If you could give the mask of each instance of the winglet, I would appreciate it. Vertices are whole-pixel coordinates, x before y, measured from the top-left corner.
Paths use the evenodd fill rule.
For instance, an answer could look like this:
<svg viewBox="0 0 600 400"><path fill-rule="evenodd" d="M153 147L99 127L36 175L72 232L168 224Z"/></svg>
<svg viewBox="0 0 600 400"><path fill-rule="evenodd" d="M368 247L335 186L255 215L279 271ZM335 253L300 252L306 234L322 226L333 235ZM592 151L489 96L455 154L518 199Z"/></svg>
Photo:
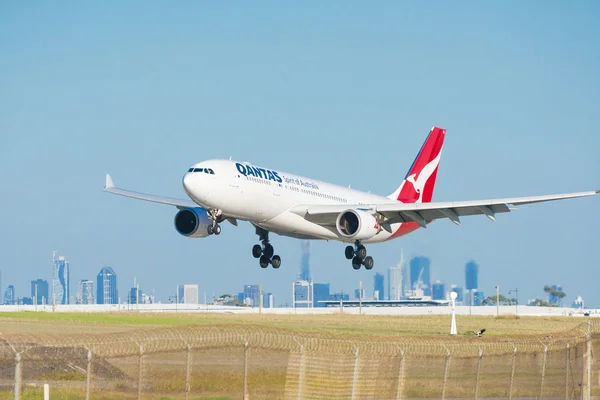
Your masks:
<svg viewBox="0 0 600 400"><path fill-rule="evenodd" d="M110 175L111 174L106 174L105 189L110 188L114 188L114 184Z"/></svg>

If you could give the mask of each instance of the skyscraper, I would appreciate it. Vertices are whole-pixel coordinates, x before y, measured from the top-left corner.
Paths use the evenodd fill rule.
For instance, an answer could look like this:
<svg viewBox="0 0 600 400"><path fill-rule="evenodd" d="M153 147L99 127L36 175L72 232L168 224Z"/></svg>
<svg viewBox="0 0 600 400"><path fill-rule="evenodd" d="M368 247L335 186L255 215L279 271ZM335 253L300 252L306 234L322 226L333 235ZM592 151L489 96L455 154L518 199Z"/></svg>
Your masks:
<svg viewBox="0 0 600 400"><path fill-rule="evenodd" d="M465 274L466 290L478 289L478 265L472 260L467 262L465 266Z"/></svg>
<svg viewBox="0 0 600 400"><path fill-rule="evenodd" d="M376 293L377 297L376 300L382 300L385 298L384 295L384 277L381 273L376 273L374 276L374 298Z"/></svg>
<svg viewBox="0 0 600 400"><path fill-rule="evenodd" d="M138 286L130 288L128 295L128 303L131 304L142 304L144 303L142 299L144 296L143 291L142 291ZM183 304L183 297L180 293L179 296L179 302Z"/></svg>
<svg viewBox="0 0 600 400"><path fill-rule="evenodd" d="M410 264L410 269L411 289L413 290L422 289L423 295L427 296L431 295L430 265L430 259L422 256L418 256L411 259Z"/></svg>
<svg viewBox="0 0 600 400"><path fill-rule="evenodd" d="M52 304L70 304L70 264L63 255L56 258L56 250L53 254L53 283Z"/></svg>
<svg viewBox="0 0 600 400"><path fill-rule="evenodd" d="M459 287L453 284L452 286L451 284L451 291L456 292L457 294L456 302L462 304L464 299L463 296L463 288L461 287Z"/></svg>
<svg viewBox="0 0 600 400"><path fill-rule="evenodd" d="M117 276L112 267L106 266L102 268L97 276L97 294L96 298L97 304L118 304L119 300L118 295L117 280Z"/></svg>
<svg viewBox="0 0 600 400"><path fill-rule="evenodd" d="M189 304L199 304L199 290L197 284L186 284L184 285L179 285L178 290L178 298L180 303Z"/></svg>
<svg viewBox="0 0 600 400"><path fill-rule="evenodd" d="M15 289L14 285L8 285L8 286L4 293L4 302L2 302L6 305L15 305L16 303L16 296Z"/></svg>
<svg viewBox="0 0 600 400"><path fill-rule="evenodd" d="M432 286L432 299L435 300L444 300L445 298L445 286L441 281L437 280Z"/></svg>
<svg viewBox="0 0 600 400"><path fill-rule="evenodd" d="M399 263L395 266L388 268L388 292L389 300L400 300L404 294L403 285L403 271L404 263L403 252L402 250ZM383 299L383 295L380 294L380 299Z"/></svg>
<svg viewBox="0 0 600 400"><path fill-rule="evenodd" d="M33 299L33 303L39 305L48 304L48 298L49 286L47 280L38 279L31 282L31 298Z"/></svg>
<svg viewBox="0 0 600 400"><path fill-rule="evenodd" d="M313 283L313 292L314 296L313 303L313 307L326 307L325 303L319 303L319 301L325 301L329 300L330 296L330 283Z"/></svg>
<svg viewBox="0 0 600 400"><path fill-rule="evenodd" d="M310 267L310 241L305 240L301 242L302 248L301 269L300 280L311 282Z"/></svg>
<svg viewBox="0 0 600 400"><path fill-rule="evenodd" d="M310 281L299 281L293 282L293 308L309 308L313 307L314 303L314 297L313 286Z"/></svg>
<svg viewBox="0 0 600 400"><path fill-rule="evenodd" d="M89 280L80 280L78 283L78 289L77 304L94 304L93 289L93 281Z"/></svg>
<svg viewBox="0 0 600 400"><path fill-rule="evenodd" d="M244 298L244 304L253 307L259 307L260 303L260 286L256 284L252 285L245 285L243 294Z"/></svg>

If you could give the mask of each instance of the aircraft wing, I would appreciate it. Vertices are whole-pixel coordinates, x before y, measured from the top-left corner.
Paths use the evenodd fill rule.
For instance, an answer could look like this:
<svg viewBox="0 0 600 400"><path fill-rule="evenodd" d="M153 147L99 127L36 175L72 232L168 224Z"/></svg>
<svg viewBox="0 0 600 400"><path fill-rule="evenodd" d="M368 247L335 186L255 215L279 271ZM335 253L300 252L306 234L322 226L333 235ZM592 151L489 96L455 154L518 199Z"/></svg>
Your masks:
<svg viewBox="0 0 600 400"><path fill-rule="evenodd" d="M109 174L106 174L106 181L104 191L110 193L132 198L148 201L156 203L165 204L175 206L178 208L190 208L199 207L197 204L190 200L178 199L171 198L158 196L120 189L115 187L111 177Z"/></svg>
<svg viewBox="0 0 600 400"><path fill-rule="evenodd" d="M307 220L324 226L335 226L338 215L342 212L349 209L362 210L382 217L381 223L386 224L405 222L415 222L426 228L426 223L436 219L447 218L459 226L461 216L484 215L494 222L496 213L510 212L513 208L508 205L516 206L551 201L590 196L598 194L600 190L593 191L563 194L513 198L450 202L410 203L394 202L372 205L298 205L293 207L290 211L303 217Z"/></svg>

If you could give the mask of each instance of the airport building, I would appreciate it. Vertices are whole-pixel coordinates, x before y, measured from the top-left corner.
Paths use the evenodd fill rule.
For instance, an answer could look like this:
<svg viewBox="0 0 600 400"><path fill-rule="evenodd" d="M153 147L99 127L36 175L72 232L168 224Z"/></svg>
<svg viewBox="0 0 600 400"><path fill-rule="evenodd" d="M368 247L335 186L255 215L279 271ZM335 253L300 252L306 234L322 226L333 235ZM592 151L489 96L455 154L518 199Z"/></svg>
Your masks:
<svg viewBox="0 0 600 400"><path fill-rule="evenodd" d="M44 305L48 303L48 299L49 289L48 281L40 279L36 279L38 280L31 281L31 297L33 300L33 304Z"/></svg>
<svg viewBox="0 0 600 400"><path fill-rule="evenodd" d="M446 300L433 300L429 297L424 297L422 298L411 298L400 300L361 300L357 299L349 300L331 300L323 302L326 307L340 307L340 302L342 307L413 307L436 306L446 306L450 303Z"/></svg>
<svg viewBox="0 0 600 400"><path fill-rule="evenodd" d="M95 304L94 300L93 291L93 280L80 280L78 283L78 289L77 304Z"/></svg>
<svg viewBox="0 0 600 400"><path fill-rule="evenodd" d="M56 258L56 252L53 252L53 269L52 304L70 304L70 264L68 260L67 261L63 255Z"/></svg>
<svg viewBox="0 0 600 400"><path fill-rule="evenodd" d="M117 282L117 276L112 267L108 266L104 266L100 271L97 276L97 286L96 290L97 294L96 298L97 304L118 304L119 302Z"/></svg>

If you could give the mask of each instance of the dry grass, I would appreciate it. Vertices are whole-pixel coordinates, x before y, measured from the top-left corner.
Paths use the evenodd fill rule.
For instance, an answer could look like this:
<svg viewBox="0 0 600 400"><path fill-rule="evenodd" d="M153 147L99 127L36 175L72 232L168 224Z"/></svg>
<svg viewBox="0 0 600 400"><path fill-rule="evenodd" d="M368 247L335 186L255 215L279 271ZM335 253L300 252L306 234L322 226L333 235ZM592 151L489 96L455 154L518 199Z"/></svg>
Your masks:
<svg viewBox="0 0 600 400"><path fill-rule="evenodd" d="M371 335L446 336L449 330L450 320L449 316L430 315L426 316L364 316L343 314L321 315L275 315L269 314L255 315L251 314L183 313L172 314L156 313L70 313L23 312L19 313L0 313L0 321L1 333L30 333L34 332L61 333L66 329L71 333L91 333L124 331L146 327L194 325L235 324L249 324L307 332L313 331L341 335ZM570 330L583 323L581 319L570 317L518 317L460 316L457 319L459 334L467 334L474 330L486 328L486 336L505 336L536 335Z"/></svg>

